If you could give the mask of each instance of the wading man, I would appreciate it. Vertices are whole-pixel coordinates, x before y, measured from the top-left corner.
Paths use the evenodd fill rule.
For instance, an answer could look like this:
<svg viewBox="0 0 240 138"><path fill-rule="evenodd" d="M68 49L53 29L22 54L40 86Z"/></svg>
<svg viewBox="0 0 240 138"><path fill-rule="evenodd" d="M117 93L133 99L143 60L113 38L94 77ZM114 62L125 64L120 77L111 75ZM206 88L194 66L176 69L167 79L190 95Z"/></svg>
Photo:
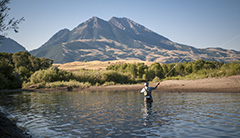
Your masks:
<svg viewBox="0 0 240 138"><path fill-rule="evenodd" d="M160 82L157 83L155 87L149 87L149 83L148 82L144 83L145 87L141 90L141 93L144 93L144 101L148 103L152 103L153 101L152 94L151 96L152 90L153 90L157 88L160 83Z"/></svg>

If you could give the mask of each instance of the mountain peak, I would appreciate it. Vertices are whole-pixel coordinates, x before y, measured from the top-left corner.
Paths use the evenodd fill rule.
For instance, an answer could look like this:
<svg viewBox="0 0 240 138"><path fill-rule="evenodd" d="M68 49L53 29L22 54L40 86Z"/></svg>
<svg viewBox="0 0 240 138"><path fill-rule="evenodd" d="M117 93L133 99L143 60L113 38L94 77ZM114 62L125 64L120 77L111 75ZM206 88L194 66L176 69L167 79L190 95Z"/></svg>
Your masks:
<svg viewBox="0 0 240 138"><path fill-rule="evenodd" d="M95 22L99 20L104 20L96 16L94 16L87 21L94 21Z"/></svg>
<svg viewBox="0 0 240 138"><path fill-rule="evenodd" d="M135 39L139 40L141 39L142 41L144 37L145 42L147 42L154 45L158 45L160 40L163 43L168 43L170 40L156 33L145 27L144 26L137 23L132 20L129 19L125 17L120 18L114 17L112 17L109 21L109 22L117 27L122 30L127 30L128 34L131 34L131 36L135 35L136 36Z"/></svg>
<svg viewBox="0 0 240 138"><path fill-rule="evenodd" d="M120 18L116 17L113 17L108 21L113 24L119 28L123 30L127 29L131 30L136 33L139 34L140 32L138 31L143 30L150 32L152 32L152 31L141 25L125 17Z"/></svg>
<svg viewBox="0 0 240 138"><path fill-rule="evenodd" d="M166 63L177 62L181 56L188 55L187 61L199 59L199 58L209 60L222 61L226 62L235 61L240 61L239 54L233 51L229 51L218 49L217 50L199 49L192 47L175 43L164 37L148 29L142 25L135 22L125 17L117 18L119 17L112 17L110 20L106 21L97 17L98 16L94 16L82 23L72 30L71 31L64 29L55 34L48 42L43 45L38 49L31 52L34 55L40 57L45 57L53 59L55 63L60 63L76 61L82 61L86 60L88 61L99 60L103 61L120 59L124 59L145 60ZM225 57L232 57L230 58L223 58Z"/></svg>

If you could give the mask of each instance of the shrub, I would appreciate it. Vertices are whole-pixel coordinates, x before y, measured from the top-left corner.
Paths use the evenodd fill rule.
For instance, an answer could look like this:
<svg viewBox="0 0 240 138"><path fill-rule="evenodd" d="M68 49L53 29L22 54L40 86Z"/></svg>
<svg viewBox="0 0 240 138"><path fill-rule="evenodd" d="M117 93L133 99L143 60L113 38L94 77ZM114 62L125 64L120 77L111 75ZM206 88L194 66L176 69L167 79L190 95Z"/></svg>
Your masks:
<svg viewBox="0 0 240 138"><path fill-rule="evenodd" d="M69 72L61 70L59 70L56 66L52 66L51 68L45 70L41 70L37 71L32 75L31 75L30 79L31 83L35 84L37 83L46 82L63 81L70 81L68 80L73 79L73 74Z"/></svg>
<svg viewBox="0 0 240 138"><path fill-rule="evenodd" d="M121 73L114 71L109 71L111 72L106 72L102 74L102 80L105 82L112 82L124 84L124 83L128 83L132 81L129 77L130 76L125 75L122 73Z"/></svg>
<svg viewBox="0 0 240 138"><path fill-rule="evenodd" d="M160 82L161 81L159 77L156 76L152 81L153 82Z"/></svg>
<svg viewBox="0 0 240 138"><path fill-rule="evenodd" d="M79 88L87 88L91 86L91 84L87 82L86 83L75 81L77 80L71 80L69 81L58 81L54 82L46 83L45 87L50 88L64 87Z"/></svg>
<svg viewBox="0 0 240 138"><path fill-rule="evenodd" d="M106 82L102 85L104 86L115 85L115 82L111 81L110 82Z"/></svg>
<svg viewBox="0 0 240 138"><path fill-rule="evenodd" d="M95 85L97 83L101 84L103 83L101 75L102 74L98 71L91 71L82 70L78 71L74 71L73 73L74 79L80 82L88 82L92 84L93 85Z"/></svg>

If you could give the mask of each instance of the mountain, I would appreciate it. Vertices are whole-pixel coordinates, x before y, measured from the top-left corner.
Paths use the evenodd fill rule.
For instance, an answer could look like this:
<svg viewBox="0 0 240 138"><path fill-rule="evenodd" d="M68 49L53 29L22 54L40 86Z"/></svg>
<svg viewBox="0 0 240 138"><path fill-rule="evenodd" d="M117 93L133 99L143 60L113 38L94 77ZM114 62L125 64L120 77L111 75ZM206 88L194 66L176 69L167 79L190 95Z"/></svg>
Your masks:
<svg viewBox="0 0 240 138"><path fill-rule="evenodd" d="M11 38L7 38L3 36L0 35L0 52L13 53L21 51L27 51L24 47L12 39Z"/></svg>
<svg viewBox="0 0 240 138"><path fill-rule="evenodd" d="M55 63L63 63L75 61L89 61L98 60L102 61L123 59L126 60L136 60L153 61L165 63L177 62L186 55L185 61L197 60L198 59L212 60L222 62L240 61L240 51L229 50L218 48L197 49L192 46L189 46L173 42L167 38L158 34L135 22L127 18L122 18L112 17L108 22L97 17L93 17L82 23L72 30L65 29L61 30L52 36L47 42L37 49L30 52L32 54L39 57L45 57L53 59Z"/></svg>

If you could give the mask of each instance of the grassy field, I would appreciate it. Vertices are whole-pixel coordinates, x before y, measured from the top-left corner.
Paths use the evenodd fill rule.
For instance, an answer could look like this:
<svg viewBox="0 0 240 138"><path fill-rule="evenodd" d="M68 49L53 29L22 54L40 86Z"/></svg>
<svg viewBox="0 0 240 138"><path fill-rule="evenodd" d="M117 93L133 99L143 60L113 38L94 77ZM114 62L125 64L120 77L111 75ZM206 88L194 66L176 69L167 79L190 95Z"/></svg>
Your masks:
<svg viewBox="0 0 240 138"><path fill-rule="evenodd" d="M68 71L71 71L83 69L96 70L104 70L110 65L118 64L131 63L143 63L148 66L149 66L155 62L144 61L136 60L113 60L111 61L95 61L85 62L81 62L77 61L63 64L53 64L53 65L58 67L60 69Z"/></svg>

